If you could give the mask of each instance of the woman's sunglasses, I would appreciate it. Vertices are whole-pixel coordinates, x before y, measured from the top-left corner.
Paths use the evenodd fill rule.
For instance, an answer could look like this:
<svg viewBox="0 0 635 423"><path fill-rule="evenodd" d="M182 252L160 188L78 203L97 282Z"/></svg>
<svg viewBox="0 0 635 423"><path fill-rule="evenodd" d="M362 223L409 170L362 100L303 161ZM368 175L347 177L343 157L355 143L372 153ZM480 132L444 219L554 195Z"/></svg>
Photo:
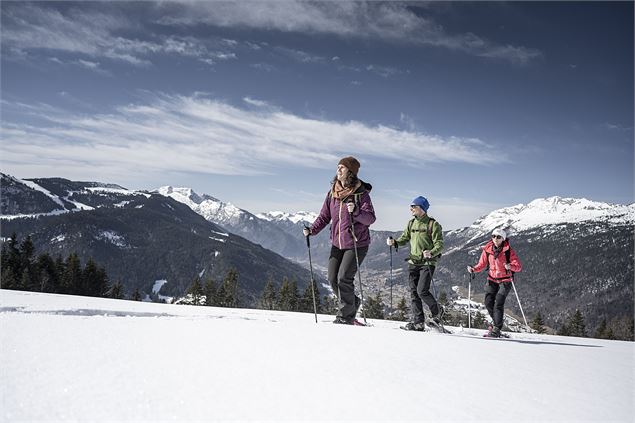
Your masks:
<svg viewBox="0 0 635 423"><path fill-rule="evenodd" d="M492 238L495 239L502 239L502 236L498 235L492 235Z"/></svg>

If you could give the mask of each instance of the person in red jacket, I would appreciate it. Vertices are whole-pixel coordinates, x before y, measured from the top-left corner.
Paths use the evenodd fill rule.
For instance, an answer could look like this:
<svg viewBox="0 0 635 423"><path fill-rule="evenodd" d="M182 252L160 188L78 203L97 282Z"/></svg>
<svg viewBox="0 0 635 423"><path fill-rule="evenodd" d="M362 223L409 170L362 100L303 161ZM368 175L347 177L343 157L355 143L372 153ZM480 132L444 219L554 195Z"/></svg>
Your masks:
<svg viewBox="0 0 635 423"><path fill-rule="evenodd" d="M504 308L504 304L508 294L512 287L513 273L520 272L522 267L518 257L515 252L511 247L507 238L506 232L502 229L495 229L492 233L492 238L484 247L478 263L474 266L468 266L467 269L469 273L477 273L487 268L488 272L487 281L485 285L485 305L493 322L488 336L497 337L501 337L501 330L503 326Z"/></svg>

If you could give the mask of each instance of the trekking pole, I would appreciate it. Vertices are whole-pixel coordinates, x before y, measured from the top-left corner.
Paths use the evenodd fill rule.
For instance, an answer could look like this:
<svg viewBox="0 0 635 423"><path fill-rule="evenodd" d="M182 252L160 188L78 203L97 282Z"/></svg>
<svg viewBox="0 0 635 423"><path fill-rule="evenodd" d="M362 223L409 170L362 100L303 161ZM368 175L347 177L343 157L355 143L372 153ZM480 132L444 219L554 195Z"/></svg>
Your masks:
<svg viewBox="0 0 635 423"><path fill-rule="evenodd" d="M392 249L392 245L393 244L389 245L390 255L390 314L392 317L393 311L393 258ZM389 237L390 240L394 239L391 237Z"/></svg>
<svg viewBox="0 0 635 423"><path fill-rule="evenodd" d="M356 237L354 233L354 225L353 221L352 212L349 212L349 215L351 227L351 232L353 240L355 256L356 260L358 275L359 282L360 286L360 294L361 298L362 314L364 320L364 324L367 324L365 313L364 301L363 292L363 287L361 275L361 270L359 262L357 247L356 241L357 241Z"/></svg>
<svg viewBox="0 0 635 423"><path fill-rule="evenodd" d="M471 282L474 278L474 273L470 271L470 279L468 283L468 328L471 329Z"/></svg>
<svg viewBox="0 0 635 423"><path fill-rule="evenodd" d="M314 285L315 285L312 266L311 250L310 243L310 233L306 237L310 267L311 283L311 288L313 300L313 304L315 319L316 324L318 323L317 316L317 312L316 301ZM306 229L310 229L309 228L305 226Z"/></svg>
<svg viewBox="0 0 635 423"><path fill-rule="evenodd" d="M512 286L514 290L519 306L521 313L523 317L524 321L526 327L529 328L529 326L527 323L526 318L520 301L515 285L514 280L514 276L512 273Z"/></svg>

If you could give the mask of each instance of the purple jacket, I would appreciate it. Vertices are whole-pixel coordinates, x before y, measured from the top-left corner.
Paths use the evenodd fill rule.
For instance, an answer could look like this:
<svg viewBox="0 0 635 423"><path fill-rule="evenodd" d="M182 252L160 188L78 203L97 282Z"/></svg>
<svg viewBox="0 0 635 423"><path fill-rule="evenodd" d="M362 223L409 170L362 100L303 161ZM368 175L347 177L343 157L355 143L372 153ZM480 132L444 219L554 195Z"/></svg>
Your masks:
<svg viewBox="0 0 635 423"><path fill-rule="evenodd" d="M324 202L320 213L310 228L312 236L318 234L331 221L331 232L330 237L332 245L340 249L352 249L354 246L353 239L350 231L351 225L351 220L345 203L354 201L356 206L352 214L355 235L357 240L357 247L367 247L370 243L369 226L376 221L376 217L369 193L372 188L370 184L363 182L356 192L341 200L334 198L329 191Z"/></svg>

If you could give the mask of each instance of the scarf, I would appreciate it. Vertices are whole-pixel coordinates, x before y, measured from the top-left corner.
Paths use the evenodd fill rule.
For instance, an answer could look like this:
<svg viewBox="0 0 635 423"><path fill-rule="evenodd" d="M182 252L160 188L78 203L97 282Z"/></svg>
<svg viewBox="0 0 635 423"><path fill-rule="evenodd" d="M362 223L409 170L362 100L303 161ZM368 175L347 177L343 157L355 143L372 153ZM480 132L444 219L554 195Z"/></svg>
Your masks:
<svg viewBox="0 0 635 423"><path fill-rule="evenodd" d="M355 192L361 185L361 181L358 181L356 185L353 187L345 188L338 179L333 185L332 192L332 196L337 199L342 200Z"/></svg>
<svg viewBox="0 0 635 423"><path fill-rule="evenodd" d="M502 252L504 243L501 243L500 247L495 247L497 246L493 245L494 258L497 259L499 254Z"/></svg>

